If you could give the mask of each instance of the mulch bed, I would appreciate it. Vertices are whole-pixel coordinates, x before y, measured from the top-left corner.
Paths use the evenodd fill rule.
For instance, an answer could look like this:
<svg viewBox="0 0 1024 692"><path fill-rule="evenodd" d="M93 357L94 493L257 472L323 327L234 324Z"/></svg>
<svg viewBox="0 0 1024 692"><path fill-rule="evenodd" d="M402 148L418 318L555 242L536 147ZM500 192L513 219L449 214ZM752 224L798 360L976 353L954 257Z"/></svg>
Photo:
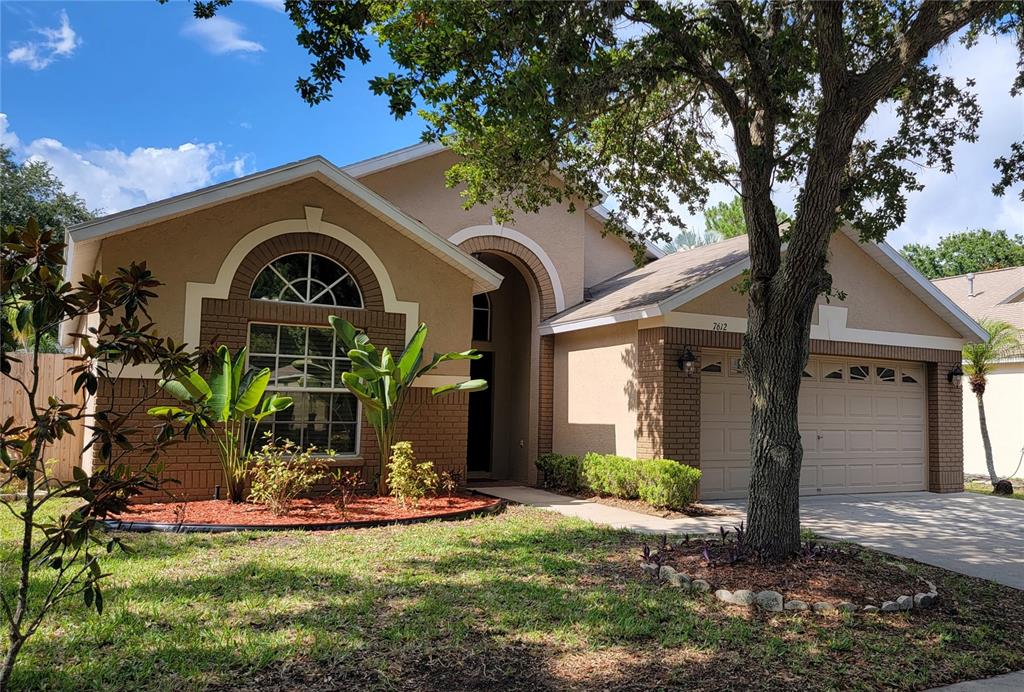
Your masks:
<svg viewBox="0 0 1024 692"><path fill-rule="evenodd" d="M703 541L674 546L666 563L694 579L703 579L711 584L713 589L748 589L754 591L770 590L780 592L786 600L800 600L810 604L821 601L832 602L851 601L861 606L870 604L878 606L901 595L910 595L929 590L926 584L900 567L894 558L890 560L870 554L844 552L816 558L795 558L779 563L771 563L749 558L730 564L715 563L708 565L703 555Z"/></svg>
<svg viewBox="0 0 1024 692"><path fill-rule="evenodd" d="M294 500L286 515L275 515L263 506L249 503L232 503L226 500L210 500L179 502L163 502L134 505L116 518L123 522L138 522L162 524L250 526L277 526L284 525L307 526L365 522L384 522L443 516L493 508L500 500L484 496L457 494L451 497L424 498L415 508L411 504L403 507L391 497L360 497L350 502L344 514L336 506L333 498L303 498Z"/></svg>

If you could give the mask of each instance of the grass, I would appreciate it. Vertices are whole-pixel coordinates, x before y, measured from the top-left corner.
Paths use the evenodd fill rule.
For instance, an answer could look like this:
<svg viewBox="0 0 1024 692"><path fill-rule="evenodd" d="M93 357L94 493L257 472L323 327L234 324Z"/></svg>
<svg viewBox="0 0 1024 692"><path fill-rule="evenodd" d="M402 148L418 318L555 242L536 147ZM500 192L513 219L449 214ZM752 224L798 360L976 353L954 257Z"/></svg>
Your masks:
<svg viewBox="0 0 1024 692"><path fill-rule="evenodd" d="M768 615L727 608L708 596L689 596L638 577L639 536L517 506L502 515L457 522L340 532L200 535L129 535L134 553L108 557L105 614L88 613L80 603L64 603L26 648L16 671L14 688L71 690L328 689L506 690L682 687L692 689L917 689L1024 668L1024 593L913 563L910 567L937 582L944 596L940 609L881 617ZM7 517L0 521L0 586L9 594L13 584L15 524Z"/></svg>
<svg viewBox="0 0 1024 692"><path fill-rule="evenodd" d="M993 490L991 482L987 480L966 480L964 486L965 491L982 494L987 494L991 495ZM1013 495L1007 496L1020 500L1024 500L1024 479L1016 478L1011 480L1014 490Z"/></svg>

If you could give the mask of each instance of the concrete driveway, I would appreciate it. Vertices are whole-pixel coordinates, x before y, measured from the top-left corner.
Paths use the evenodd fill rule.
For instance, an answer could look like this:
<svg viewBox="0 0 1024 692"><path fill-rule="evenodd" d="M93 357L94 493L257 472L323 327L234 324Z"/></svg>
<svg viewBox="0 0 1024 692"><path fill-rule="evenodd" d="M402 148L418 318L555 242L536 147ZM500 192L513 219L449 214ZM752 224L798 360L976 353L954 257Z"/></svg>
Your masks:
<svg viewBox="0 0 1024 692"><path fill-rule="evenodd" d="M1010 498L1000 498L972 493L938 494L917 492L905 493L821 496L801 498L801 512L803 525L821 535L855 542L886 552L1024 590L1024 501ZM740 508L742 503L717 503Z"/></svg>

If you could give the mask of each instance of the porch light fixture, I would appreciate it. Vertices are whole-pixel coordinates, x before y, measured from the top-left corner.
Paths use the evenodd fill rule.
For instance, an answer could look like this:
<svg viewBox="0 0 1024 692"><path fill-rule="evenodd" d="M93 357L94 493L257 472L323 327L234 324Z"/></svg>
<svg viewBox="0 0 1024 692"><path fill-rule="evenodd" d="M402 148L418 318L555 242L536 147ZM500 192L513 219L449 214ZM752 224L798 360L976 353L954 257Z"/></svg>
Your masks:
<svg viewBox="0 0 1024 692"><path fill-rule="evenodd" d="M678 360L678 368L688 375L693 374L696 368L697 357L693 353L687 345L684 352Z"/></svg>
<svg viewBox="0 0 1024 692"><path fill-rule="evenodd" d="M947 379L948 383L952 384L955 378L960 378L964 374L962 369L960 365L955 365L947 374Z"/></svg>

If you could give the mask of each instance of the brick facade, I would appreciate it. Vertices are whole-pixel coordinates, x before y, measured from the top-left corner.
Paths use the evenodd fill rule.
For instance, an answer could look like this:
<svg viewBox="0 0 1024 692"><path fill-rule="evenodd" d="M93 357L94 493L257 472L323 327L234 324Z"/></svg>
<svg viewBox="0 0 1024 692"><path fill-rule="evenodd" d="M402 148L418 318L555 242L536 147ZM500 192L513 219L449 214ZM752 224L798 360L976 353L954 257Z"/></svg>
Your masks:
<svg viewBox="0 0 1024 692"><path fill-rule="evenodd" d="M700 466L700 374L687 375L679 369L677 362L687 346L700 359L702 348L741 349L743 334L692 329L660 327L638 331L637 397L637 455L641 458L665 457ZM946 375L961 361L958 351L818 340L811 339L812 355L833 355L923 362L927 371L928 423L928 489L933 492L957 492L963 490L963 440L962 389L958 381L950 385Z"/></svg>
<svg viewBox="0 0 1024 692"><path fill-rule="evenodd" d="M400 352L405 342L405 315L385 312L381 289L372 271L359 255L333 238L313 233L296 233L277 236L256 247L242 262L233 280L228 299L204 299L200 332L202 343L224 344L234 352L247 344L249 322L326 326L330 315L341 316L365 330L375 344ZM293 252L314 252L332 258L346 268L356 281L363 297L364 309L349 309L248 299L250 288L259 271L274 258ZM402 438L410 440L419 459L433 461L438 471L458 472L465 480L468 415L468 394L459 392L440 397L432 397L428 387L415 387L409 392L405 427L400 432ZM166 486L167 491L179 498L211 498L216 486L224 483L214 441L192 435L189 440L178 442L161 457L162 477L174 481ZM151 406L176 403L174 399L160 390L155 379L124 379L98 393L99 408L111 405L116 412L125 413L144 400L131 414L131 426L139 429L138 440L149 438L157 422L145 412ZM358 457L343 460L342 465L361 468L365 479L371 480L379 474L380 462L374 433L364 417L361 423ZM167 499L163 493L145 499ZM142 456L131 461L143 464Z"/></svg>

